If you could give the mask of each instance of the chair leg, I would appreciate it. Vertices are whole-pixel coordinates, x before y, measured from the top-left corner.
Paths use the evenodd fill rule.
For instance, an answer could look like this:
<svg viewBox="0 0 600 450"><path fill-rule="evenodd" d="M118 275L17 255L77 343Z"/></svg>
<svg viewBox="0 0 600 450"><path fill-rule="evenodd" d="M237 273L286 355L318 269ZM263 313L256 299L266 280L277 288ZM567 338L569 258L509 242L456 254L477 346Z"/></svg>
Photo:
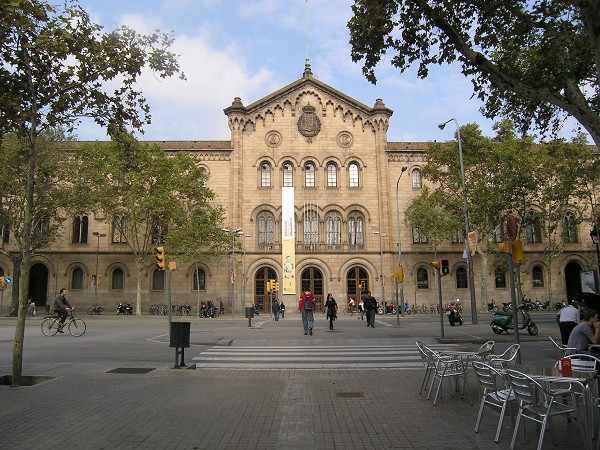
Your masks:
<svg viewBox="0 0 600 450"><path fill-rule="evenodd" d="M429 400L430 398L434 383L435 383L436 378L436 374L434 372L433 378L432 376L430 383L429 381L429 386L427 395L426 399Z"/></svg>
<svg viewBox="0 0 600 450"><path fill-rule="evenodd" d="M436 394L433 402L433 406L436 406L440 392L443 380L443 377L440 377L440 379L439 383L437 387Z"/></svg>
<svg viewBox="0 0 600 450"><path fill-rule="evenodd" d="M548 417L550 416L546 415L543 420L541 426L540 434L538 442L537 450L541 450L542 448L543 440L545 432L548 419Z"/></svg>
<svg viewBox="0 0 600 450"><path fill-rule="evenodd" d="M519 409L516 420L512 438L511 443L509 447L510 450L513 450L515 445L516 439L518 432L520 422L522 413L522 401L519 405Z"/></svg>
<svg viewBox="0 0 600 450"><path fill-rule="evenodd" d="M478 433L483 413L484 408L485 406L486 392L485 389L482 398L481 403L475 425L474 430L475 433Z"/></svg>
<svg viewBox="0 0 600 450"><path fill-rule="evenodd" d="M494 442L498 443L500 439L500 436L507 405L507 400L505 400L502 405L502 407L498 424L495 437Z"/></svg>
<svg viewBox="0 0 600 450"><path fill-rule="evenodd" d="M419 392L420 396L421 395L426 387L428 379L429 379L431 371L430 367L426 368L423 378Z"/></svg>

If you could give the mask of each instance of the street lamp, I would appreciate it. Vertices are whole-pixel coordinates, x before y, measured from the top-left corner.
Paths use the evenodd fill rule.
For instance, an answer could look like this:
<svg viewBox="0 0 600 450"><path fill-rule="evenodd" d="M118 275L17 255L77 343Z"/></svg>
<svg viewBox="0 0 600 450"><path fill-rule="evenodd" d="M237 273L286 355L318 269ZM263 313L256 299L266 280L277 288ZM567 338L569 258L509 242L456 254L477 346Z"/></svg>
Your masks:
<svg viewBox="0 0 600 450"><path fill-rule="evenodd" d="M246 248L246 238L250 238L253 236L249 234L244 234L242 244L242 278L243 276L242 283L242 295L241 304L242 310L245 305L246 295L246 282L247 282L245 262Z"/></svg>
<svg viewBox="0 0 600 450"><path fill-rule="evenodd" d="M590 232L590 236L596 248L596 252L598 269L598 275L597 279L600 284L600 231L597 226L597 224L595 224ZM600 293L600 288L597 287L597 291L599 291Z"/></svg>
<svg viewBox="0 0 600 450"><path fill-rule="evenodd" d="M383 234L382 235L379 231L375 231L374 234L379 236L380 258L380 273L381 295L381 301L384 302L385 300L384 275L383 274L383 254L382 239L383 237L387 237L387 235Z"/></svg>
<svg viewBox="0 0 600 450"><path fill-rule="evenodd" d="M96 262L94 280L94 294L96 304L97 302L97 295L98 277L99 255L99 244L100 238L107 236L105 235L107 234L97 232L93 232L92 234L97 237L97 241Z"/></svg>
<svg viewBox="0 0 600 450"><path fill-rule="evenodd" d="M402 176L407 169L404 165L401 169L401 173L397 180L396 189L396 204L397 226L397 247L398 265L400 268L401 262L401 246L400 223L399 193L399 183ZM403 282L399 283L397 279L396 282L396 292L397 314L397 325L399 325L399 316L402 312L404 305L404 301ZM398 295L398 291L399 285L400 283L400 298Z"/></svg>
<svg viewBox="0 0 600 450"><path fill-rule="evenodd" d="M463 210L465 226L465 236L464 243L467 260L469 279L469 284L471 307L472 323L477 325L477 311L474 285L473 262L468 243L468 236L470 227L469 223L468 206L467 195L464 171L462 146L460 134L460 127L458 122L454 117L439 125L438 126L442 131L448 123L452 121L456 124L458 146L459 150L460 173L463 195Z"/></svg>
<svg viewBox="0 0 600 450"><path fill-rule="evenodd" d="M235 237L243 233L241 229L237 229L231 230L226 228L222 228L222 231L226 232L231 234L231 251L229 261L230 270L229 273L230 278L229 297L229 303L231 306L231 311L233 316L233 309L235 302L235 263L234 259L235 245Z"/></svg>

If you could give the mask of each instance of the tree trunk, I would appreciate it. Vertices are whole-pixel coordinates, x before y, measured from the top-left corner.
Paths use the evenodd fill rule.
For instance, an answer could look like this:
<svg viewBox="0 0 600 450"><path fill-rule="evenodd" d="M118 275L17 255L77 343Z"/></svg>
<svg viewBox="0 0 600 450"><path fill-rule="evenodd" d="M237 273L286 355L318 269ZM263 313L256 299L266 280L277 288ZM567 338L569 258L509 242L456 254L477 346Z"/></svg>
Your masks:
<svg viewBox="0 0 600 450"><path fill-rule="evenodd" d="M11 257L13 264L13 277L12 294L10 316L15 317L18 315L19 295L20 283L21 263L22 259L20 254Z"/></svg>
<svg viewBox="0 0 600 450"><path fill-rule="evenodd" d="M136 301L136 315L141 316L142 314L142 282L144 267L142 262L136 261L137 273Z"/></svg>
<svg viewBox="0 0 600 450"><path fill-rule="evenodd" d="M489 256L487 251L480 252L481 262L481 272L480 276L481 284L481 300L484 311L487 309L488 299L488 276Z"/></svg>

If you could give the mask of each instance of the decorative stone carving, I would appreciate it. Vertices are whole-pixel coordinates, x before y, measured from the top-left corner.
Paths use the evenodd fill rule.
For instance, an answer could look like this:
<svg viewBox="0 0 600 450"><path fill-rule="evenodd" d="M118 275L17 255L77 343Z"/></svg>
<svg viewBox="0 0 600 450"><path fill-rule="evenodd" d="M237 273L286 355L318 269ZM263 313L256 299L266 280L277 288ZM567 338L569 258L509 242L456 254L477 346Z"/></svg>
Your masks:
<svg viewBox="0 0 600 450"><path fill-rule="evenodd" d="M271 148L275 148L279 147L282 141L282 136L278 131L272 130L268 132L267 132L265 136L265 142L267 146Z"/></svg>
<svg viewBox="0 0 600 450"><path fill-rule="evenodd" d="M321 127L321 123L319 118L314 107L310 105L307 105L302 108L302 113L299 119L297 124L299 132L305 137L307 142L311 143L313 137L317 136L320 131Z"/></svg>
<svg viewBox="0 0 600 450"><path fill-rule="evenodd" d="M336 140L339 147L344 148L349 148L352 146L353 142L353 136L350 132L346 131L341 131L337 136Z"/></svg>

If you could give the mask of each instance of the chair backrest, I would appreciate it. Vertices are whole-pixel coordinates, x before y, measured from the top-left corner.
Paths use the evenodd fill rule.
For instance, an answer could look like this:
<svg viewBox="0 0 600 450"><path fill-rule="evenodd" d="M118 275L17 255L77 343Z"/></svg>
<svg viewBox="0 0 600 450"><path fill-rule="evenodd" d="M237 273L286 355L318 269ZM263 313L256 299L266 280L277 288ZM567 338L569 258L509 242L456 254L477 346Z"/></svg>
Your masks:
<svg viewBox="0 0 600 450"><path fill-rule="evenodd" d="M480 347L477 352L477 355L483 357L489 355L493 350L495 345L495 341L488 341L483 344Z"/></svg>
<svg viewBox="0 0 600 450"><path fill-rule="evenodd" d="M541 385L533 379L527 375L518 371L508 369L506 372L506 376L512 390L516 398L519 400L529 404L545 404L547 393Z"/></svg>
<svg viewBox="0 0 600 450"><path fill-rule="evenodd" d="M600 370L600 359L590 355L584 354L575 354L564 357L571 360L571 364L572 370L583 372L592 372Z"/></svg>
<svg viewBox="0 0 600 450"><path fill-rule="evenodd" d="M505 368L512 363L514 363L520 350L520 344L512 344L500 355L496 356L492 356L490 360L490 366L500 368Z"/></svg>
<svg viewBox="0 0 600 450"><path fill-rule="evenodd" d="M548 338L554 345L558 350L561 350L565 347L560 343L558 342L557 338L551 337L553 336L548 336Z"/></svg>
<svg viewBox="0 0 600 450"><path fill-rule="evenodd" d="M482 387L489 392L495 392L499 390L499 385L498 380L500 380L504 377L499 372L489 365L481 362L474 361L472 364L475 372Z"/></svg>

